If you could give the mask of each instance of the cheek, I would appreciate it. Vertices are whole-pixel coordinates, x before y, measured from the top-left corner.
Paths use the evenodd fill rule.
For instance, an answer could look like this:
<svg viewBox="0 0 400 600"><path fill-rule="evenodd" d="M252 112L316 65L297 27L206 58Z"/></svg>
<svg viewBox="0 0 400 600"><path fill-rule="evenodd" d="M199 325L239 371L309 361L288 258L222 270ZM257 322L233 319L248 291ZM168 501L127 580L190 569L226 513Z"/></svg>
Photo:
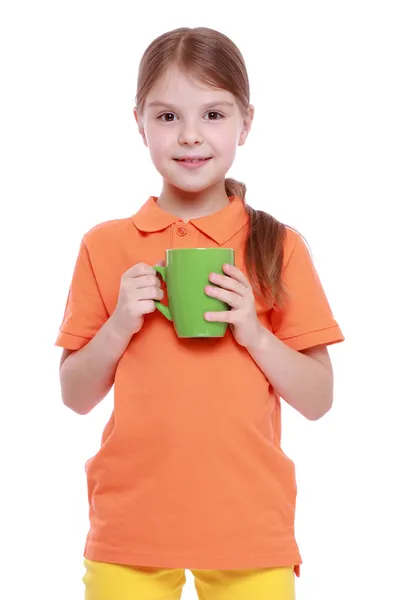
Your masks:
<svg viewBox="0 0 400 600"><path fill-rule="evenodd" d="M219 151L221 155L230 156L234 156L236 151L237 143L238 142L236 129L231 127L225 127L227 128L222 128L218 131L213 132L213 138L215 146Z"/></svg>
<svg viewBox="0 0 400 600"><path fill-rule="evenodd" d="M147 135L147 138L149 150L152 160L156 163L161 161L167 157L169 157L171 153L171 146L168 140L168 136L163 135L158 133L155 135L150 130Z"/></svg>
<svg viewBox="0 0 400 600"><path fill-rule="evenodd" d="M151 144L149 141L149 149L150 155L152 160L155 165L160 164L165 156L165 151L162 146L155 144Z"/></svg>
<svg viewBox="0 0 400 600"><path fill-rule="evenodd" d="M158 123L150 122L146 123L145 132L149 148L152 153L159 153L160 148L165 149L168 144L169 134L168 130L160 126Z"/></svg>
<svg viewBox="0 0 400 600"><path fill-rule="evenodd" d="M225 138L219 147L220 156L224 158L224 163L230 165L233 161L235 157L236 153L236 140L231 138Z"/></svg>

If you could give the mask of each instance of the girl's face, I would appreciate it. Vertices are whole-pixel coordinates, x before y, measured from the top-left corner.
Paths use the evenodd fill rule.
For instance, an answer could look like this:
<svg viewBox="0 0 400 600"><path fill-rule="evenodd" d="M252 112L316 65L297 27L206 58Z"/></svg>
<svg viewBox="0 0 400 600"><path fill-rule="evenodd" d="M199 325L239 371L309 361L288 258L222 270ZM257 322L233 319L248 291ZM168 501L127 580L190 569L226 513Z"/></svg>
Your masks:
<svg viewBox="0 0 400 600"><path fill-rule="evenodd" d="M172 185L187 191L200 191L224 179L234 160L237 146L243 145L250 130L254 109L250 105L248 118L243 119L234 96L228 91L214 89L192 81L175 67L171 67L149 92L141 115L134 111L135 117L145 144L149 149L152 161L163 178ZM195 156L207 159L199 168L186 168L178 159Z"/></svg>

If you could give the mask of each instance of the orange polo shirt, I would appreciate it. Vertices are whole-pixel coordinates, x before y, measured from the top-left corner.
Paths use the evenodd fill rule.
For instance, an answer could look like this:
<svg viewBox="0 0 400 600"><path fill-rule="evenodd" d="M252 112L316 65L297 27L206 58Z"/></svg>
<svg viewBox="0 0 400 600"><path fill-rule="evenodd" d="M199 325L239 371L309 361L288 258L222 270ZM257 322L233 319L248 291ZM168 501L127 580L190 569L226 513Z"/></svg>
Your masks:
<svg viewBox="0 0 400 600"><path fill-rule="evenodd" d="M115 377L113 411L103 433L101 448L86 464L90 523L84 554L86 558L104 562L172 568L203 569L245 569L294 565L297 576L302 562L294 532L296 494L295 465L281 448L281 401L246 349L236 343L230 330L223 339L178 339L172 324L158 311L146 316L142 330L134 336L118 364ZM166 248L207 247L233 247L236 252L236 266L246 273L243 250L248 228L248 220L241 198L232 195L229 205L212 215L184 222L178 217L163 211L152 196L134 216L101 223L86 233L82 240L56 345L73 350L81 349L98 331L115 309L122 274L135 264L142 262L153 265L164 257ZM284 312L269 310L260 302L256 306L260 322L291 348L299 350L320 344L333 344L344 339L331 310L306 246L298 234L288 228L284 251L284 279L291 297Z"/></svg>

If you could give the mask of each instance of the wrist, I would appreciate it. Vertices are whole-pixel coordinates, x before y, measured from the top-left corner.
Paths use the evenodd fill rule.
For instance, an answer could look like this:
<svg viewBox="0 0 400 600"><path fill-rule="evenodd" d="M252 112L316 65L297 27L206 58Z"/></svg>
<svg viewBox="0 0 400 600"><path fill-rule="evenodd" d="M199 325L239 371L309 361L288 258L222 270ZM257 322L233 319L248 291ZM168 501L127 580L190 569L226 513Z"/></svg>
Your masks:
<svg viewBox="0 0 400 600"><path fill-rule="evenodd" d="M108 324L109 334L111 338L117 342L124 344L124 343L128 344L132 336L132 334L122 325L118 319L118 315L114 311L110 316L108 320Z"/></svg>
<svg viewBox="0 0 400 600"><path fill-rule="evenodd" d="M257 354L266 352L270 346L272 339L274 336L271 332L260 324L259 328L256 334L253 338L247 349L250 354L257 353Z"/></svg>

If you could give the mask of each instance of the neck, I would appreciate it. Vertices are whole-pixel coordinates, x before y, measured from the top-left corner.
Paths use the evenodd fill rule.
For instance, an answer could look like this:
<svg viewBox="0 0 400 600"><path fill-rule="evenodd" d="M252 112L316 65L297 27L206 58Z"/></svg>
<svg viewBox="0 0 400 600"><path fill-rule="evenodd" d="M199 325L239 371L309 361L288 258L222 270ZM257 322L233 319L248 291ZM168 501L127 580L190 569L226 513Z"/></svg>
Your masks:
<svg viewBox="0 0 400 600"><path fill-rule="evenodd" d="M214 189L208 189L197 192L190 192L171 186L164 184L163 189L157 201L158 206L165 211L180 217L186 222L192 219L210 215L222 209L229 204L229 199L225 190L225 184L222 188Z"/></svg>

